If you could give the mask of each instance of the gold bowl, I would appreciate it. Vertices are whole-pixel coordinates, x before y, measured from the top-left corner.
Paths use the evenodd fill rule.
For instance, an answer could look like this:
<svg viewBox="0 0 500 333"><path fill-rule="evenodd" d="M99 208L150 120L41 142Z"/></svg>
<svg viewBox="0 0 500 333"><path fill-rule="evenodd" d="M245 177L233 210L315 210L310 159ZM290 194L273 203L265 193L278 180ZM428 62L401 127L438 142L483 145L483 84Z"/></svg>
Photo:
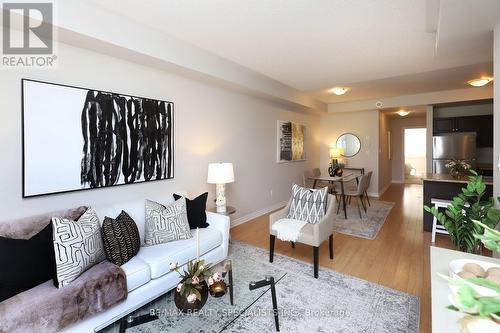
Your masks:
<svg viewBox="0 0 500 333"><path fill-rule="evenodd" d="M212 296L217 298L225 295L227 290L227 284L223 281L218 281L209 286L209 291L211 295Z"/></svg>

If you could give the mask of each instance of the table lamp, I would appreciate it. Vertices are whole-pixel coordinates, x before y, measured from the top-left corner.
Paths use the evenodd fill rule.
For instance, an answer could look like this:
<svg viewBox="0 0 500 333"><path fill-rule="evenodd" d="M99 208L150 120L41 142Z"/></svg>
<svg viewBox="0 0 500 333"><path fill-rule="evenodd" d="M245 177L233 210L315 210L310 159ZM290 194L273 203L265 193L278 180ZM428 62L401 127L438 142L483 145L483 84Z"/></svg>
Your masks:
<svg viewBox="0 0 500 333"><path fill-rule="evenodd" d="M233 163L210 163L208 166L208 171L207 182L211 184L216 184L216 212L221 213L226 212L225 184L228 183L234 182L234 178Z"/></svg>

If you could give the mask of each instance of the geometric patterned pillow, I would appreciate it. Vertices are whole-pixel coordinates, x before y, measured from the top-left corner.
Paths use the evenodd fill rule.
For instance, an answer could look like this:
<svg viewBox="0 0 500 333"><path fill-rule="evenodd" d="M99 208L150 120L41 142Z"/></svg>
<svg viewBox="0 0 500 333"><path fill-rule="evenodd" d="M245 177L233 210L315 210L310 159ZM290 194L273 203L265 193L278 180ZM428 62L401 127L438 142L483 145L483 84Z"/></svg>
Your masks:
<svg viewBox="0 0 500 333"><path fill-rule="evenodd" d="M148 246L165 243L172 241L192 238L187 216L186 202L185 198L180 198L167 207L164 206L154 201L146 200L145 207L146 214L145 219L145 245Z"/></svg>
<svg viewBox="0 0 500 333"><path fill-rule="evenodd" d="M307 222L313 224L318 223L324 216L326 212L328 195L328 188L316 189L305 188L298 185L294 184L292 188L292 192L291 203L287 217L288 218Z"/></svg>
<svg viewBox="0 0 500 333"><path fill-rule="evenodd" d="M99 221L97 214L90 206L85 213L76 221L56 217L52 218L53 234L56 268L56 284L59 289L73 281L85 271L91 267L105 259Z"/></svg>
<svg viewBox="0 0 500 333"><path fill-rule="evenodd" d="M122 265L134 257L140 251L140 238L137 226L133 219L123 210L115 219L107 217L104 219L101 230L104 248L107 260L119 266Z"/></svg>

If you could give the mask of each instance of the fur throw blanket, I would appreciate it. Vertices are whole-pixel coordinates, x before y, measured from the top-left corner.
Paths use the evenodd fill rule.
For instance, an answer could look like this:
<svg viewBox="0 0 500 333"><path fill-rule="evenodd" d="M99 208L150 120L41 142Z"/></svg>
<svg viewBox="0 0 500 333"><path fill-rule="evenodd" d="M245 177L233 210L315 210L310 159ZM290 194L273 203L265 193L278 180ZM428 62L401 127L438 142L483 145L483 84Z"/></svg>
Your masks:
<svg viewBox="0 0 500 333"><path fill-rule="evenodd" d="M46 333L59 331L68 326L105 310L127 298L127 284L125 272L119 267L107 261L103 261L88 270L70 284L60 289L56 288L52 281L48 281L33 288L8 299L0 303L0 333L38 333L42 332Z"/></svg>

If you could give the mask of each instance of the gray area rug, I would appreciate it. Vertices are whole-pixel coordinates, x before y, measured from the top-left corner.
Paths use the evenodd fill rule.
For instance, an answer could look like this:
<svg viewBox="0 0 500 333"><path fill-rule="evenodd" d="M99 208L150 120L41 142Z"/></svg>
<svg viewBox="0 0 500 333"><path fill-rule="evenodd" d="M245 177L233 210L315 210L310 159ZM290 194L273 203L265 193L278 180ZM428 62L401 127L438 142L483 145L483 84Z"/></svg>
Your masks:
<svg viewBox="0 0 500 333"><path fill-rule="evenodd" d="M367 206L367 212L366 214L361 206L362 216L360 220L355 200L354 198L349 206L349 203L347 206L347 219L344 218L344 215L341 207L339 214L335 216L334 227L334 231L340 233L363 238L371 239L375 239L379 231L386 220L388 215L393 207L394 203L370 199L371 206Z"/></svg>
<svg viewBox="0 0 500 333"><path fill-rule="evenodd" d="M238 242L232 242L229 256L233 261L234 273L240 280L235 283L235 308L229 305L227 296L217 299L210 297L205 307L206 311L198 315L171 314L169 309L173 309L173 298L171 292L139 310L135 314L148 313L152 308L164 311L159 320L129 329L126 333L187 332L271 332L275 331L270 291L249 292L247 281L261 279L268 273L279 279L276 286L279 311L281 332L335 332L352 333L356 332L375 333L417 333L419 329L419 298L393 289L323 268L319 269L319 279L313 279L313 265L285 256L275 254L274 263L268 263L268 251ZM117 324L102 331L108 333L118 332Z"/></svg>

